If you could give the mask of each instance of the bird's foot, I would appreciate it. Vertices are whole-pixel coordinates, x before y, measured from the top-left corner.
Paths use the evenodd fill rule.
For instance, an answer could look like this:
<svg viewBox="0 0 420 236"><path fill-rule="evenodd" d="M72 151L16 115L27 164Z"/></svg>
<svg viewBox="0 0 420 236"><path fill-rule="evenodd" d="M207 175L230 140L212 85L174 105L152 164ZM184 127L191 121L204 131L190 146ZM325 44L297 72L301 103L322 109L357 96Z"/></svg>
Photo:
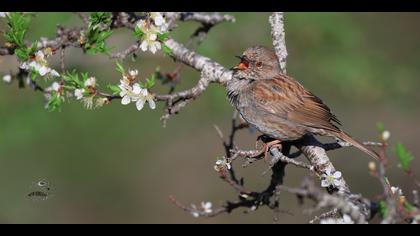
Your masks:
<svg viewBox="0 0 420 236"><path fill-rule="evenodd" d="M261 137L258 137L256 145L258 150L258 140L262 140L263 142L262 146L259 150L255 155L254 158L257 158L261 156L264 156L264 160L268 163L270 163L270 161L268 153L269 152L271 148L276 147L280 149L281 149L282 145L280 140L274 140L270 138L271 141L267 141L267 136L262 135L265 137L259 136Z"/></svg>

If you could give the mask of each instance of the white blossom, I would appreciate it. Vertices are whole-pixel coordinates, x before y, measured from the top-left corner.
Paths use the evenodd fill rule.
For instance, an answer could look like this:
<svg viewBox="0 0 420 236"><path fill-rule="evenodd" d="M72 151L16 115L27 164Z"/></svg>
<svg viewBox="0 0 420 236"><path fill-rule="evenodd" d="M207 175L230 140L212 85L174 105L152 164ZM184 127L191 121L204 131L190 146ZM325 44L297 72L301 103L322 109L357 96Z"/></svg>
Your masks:
<svg viewBox="0 0 420 236"><path fill-rule="evenodd" d="M193 217L197 218L201 215L200 214L195 204L191 204L191 209L192 207L191 213L193 216Z"/></svg>
<svg viewBox="0 0 420 236"><path fill-rule="evenodd" d="M147 23L146 20L140 19L142 20L140 20L136 23L136 27L140 29L143 33L147 33L145 32L149 31L149 28Z"/></svg>
<svg viewBox="0 0 420 236"><path fill-rule="evenodd" d="M38 51L35 55L35 59L29 62L23 62L20 66L21 69L28 70L33 70L37 72L42 76L43 76L49 75L53 77L58 77L61 75L56 71L48 67L48 63L46 59L45 60L45 55L42 51Z"/></svg>
<svg viewBox="0 0 420 236"><path fill-rule="evenodd" d="M213 212L212 207L212 203L210 202L201 202L201 206L199 207L198 208L195 204L191 204L191 208L190 212L193 216L193 217L197 218L202 214L209 214Z"/></svg>
<svg viewBox="0 0 420 236"><path fill-rule="evenodd" d="M139 111L141 111L143 108L146 101L148 102L150 109L155 109L156 107L155 100L154 102L154 97L153 95L149 93L147 89L141 89L141 90L137 99L136 106Z"/></svg>
<svg viewBox="0 0 420 236"><path fill-rule="evenodd" d="M201 202L201 206L204 212L207 213L212 213L212 203L210 202Z"/></svg>
<svg viewBox="0 0 420 236"><path fill-rule="evenodd" d="M95 77L91 77L87 79L84 84L86 88L87 87L91 87L95 88L96 86L96 79Z"/></svg>
<svg viewBox="0 0 420 236"><path fill-rule="evenodd" d="M227 159L223 157L223 159L221 159L217 160L215 165L214 168L218 173L221 169L231 169L231 164L226 160Z"/></svg>
<svg viewBox="0 0 420 236"><path fill-rule="evenodd" d="M320 222L320 224L354 224L354 222L349 215L345 214L344 213L343 218L330 218L322 219Z"/></svg>
<svg viewBox="0 0 420 236"><path fill-rule="evenodd" d="M392 186L391 189L391 191L394 195L403 196L403 194L402 189L398 187Z"/></svg>
<svg viewBox="0 0 420 236"><path fill-rule="evenodd" d="M129 70L129 74L130 76L135 78L136 77L138 76L138 70Z"/></svg>
<svg viewBox="0 0 420 236"><path fill-rule="evenodd" d="M383 141L388 141L390 137L391 134L390 131L386 130L384 132L383 130L381 137Z"/></svg>
<svg viewBox="0 0 420 236"><path fill-rule="evenodd" d="M109 102L108 98L100 98L96 100L95 108L96 106L96 108L98 107L102 107L103 105L108 103Z"/></svg>
<svg viewBox="0 0 420 236"><path fill-rule="evenodd" d="M138 100L138 97L141 91L141 88L139 84L137 83L135 83L132 87L128 79L122 79L124 80L120 80L120 84L119 87L121 90L120 95L122 98L121 102L123 106L124 105L127 105L132 102L134 102Z"/></svg>
<svg viewBox="0 0 420 236"><path fill-rule="evenodd" d="M157 34L153 33L148 33L150 34L146 34L146 36L143 40L140 46L143 52L148 50L152 52L154 55L156 52L156 51L161 49L161 45L160 42L157 41Z"/></svg>
<svg viewBox="0 0 420 236"><path fill-rule="evenodd" d="M147 91L149 90L142 88L138 83L134 83L131 87L130 82L127 78L123 78L120 82L119 88L121 89L120 96L122 97L121 104L123 105L127 105L132 102L136 102L136 107L139 111L143 109L145 103L148 102L149 106L151 109L155 109L156 105L154 100L154 96Z"/></svg>
<svg viewBox="0 0 420 236"><path fill-rule="evenodd" d="M371 172L375 172L377 170L376 163L372 161L370 161L368 165L368 167Z"/></svg>
<svg viewBox="0 0 420 236"><path fill-rule="evenodd" d="M61 84L57 82L53 82L49 87L45 88L45 91L47 92L51 92L53 91L58 93L58 95L62 95L60 94L61 90L60 92L62 86L61 85ZM45 93L46 98L48 99L52 96L49 93Z"/></svg>
<svg viewBox="0 0 420 236"><path fill-rule="evenodd" d="M59 91L61 87L61 86L58 82L54 82L51 86L51 89L54 91L59 92Z"/></svg>
<svg viewBox="0 0 420 236"><path fill-rule="evenodd" d="M31 61L33 62L30 62L26 68L34 70L38 72L41 76L45 76L49 71L50 67L49 69L46 65L41 64L36 61Z"/></svg>
<svg viewBox="0 0 420 236"><path fill-rule="evenodd" d="M333 186L331 187L336 187L340 185L340 179L342 175L343 174L339 171L334 171L336 172L332 173L332 170L327 170L326 173L321 175L321 186L324 187L328 187Z"/></svg>
<svg viewBox="0 0 420 236"><path fill-rule="evenodd" d="M5 83L11 83L12 79L12 76L9 74L5 75L4 74L3 78L2 78Z"/></svg>
<svg viewBox="0 0 420 236"><path fill-rule="evenodd" d="M154 25L149 24L146 20L139 20L139 21L136 25L144 34L142 38L142 42L140 46L143 52L148 50L152 52L153 54L157 52L156 51L161 49L161 44L158 40L158 34L163 32L160 29Z"/></svg>
<svg viewBox="0 0 420 236"><path fill-rule="evenodd" d="M126 84L130 84L130 80L131 81L135 80L138 75L138 70L129 70L127 75L125 72L123 75L123 79L125 79L124 83Z"/></svg>
<svg viewBox="0 0 420 236"><path fill-rule="evenodd" d="M74 94L74 95L78 101L79 100L82 99L84 96L85 90L83 89L75 89Z"/></svg>
<svg viewBox="0 0 420 236"><path fill-rule="evenodd" d="M152 19L153 19L156 26L159 26L165 23L165 20L163 16L160 12L151 12L150 15Z"/></svg>
<svg viewBox="0 0 420 236"><path fill-rule="evenodd" d="M48 67L48 63L46 59L45 60L45 55L43 51L37 51L35 55L35 60L33 60L29 62L23 62L20 67L21 69L28 70L32 70L36 71L42 76L44 76L48 74L53 77L58 77L61 75L56 71ZM47 54L48 57L51 54Z"/></svg>
<svg viewBox="0 0 420 236"><path fill-rule="evenodd" d="M157 12L151 12L150 15L153 20L155 25L158 29L160 33L164 33L164 32L168 31L168 22L167 24L166 20L162 14L163 13Z"/></svg>
<svg viewBox="0 0 420 236"><path fill-rule="evenodd" d="M40 50L41 51L37 51L35 54L35 60L41 63L47 63L47 61L46 61L44 52Z"/></svg>

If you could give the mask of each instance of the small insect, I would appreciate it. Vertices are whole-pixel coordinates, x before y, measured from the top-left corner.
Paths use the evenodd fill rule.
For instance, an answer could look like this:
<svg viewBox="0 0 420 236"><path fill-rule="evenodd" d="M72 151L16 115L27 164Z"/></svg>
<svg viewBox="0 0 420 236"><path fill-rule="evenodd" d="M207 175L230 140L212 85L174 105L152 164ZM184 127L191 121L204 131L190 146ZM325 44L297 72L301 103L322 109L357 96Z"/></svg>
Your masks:
<svg viewBox="0 0 420 236"><path fill-rule="evenodd" d="M48 194L40 191L34 191L36 192L32 192L28 194L28 197L48 197Z"/></svg>
<svg viewBox="0 0 420 236"><path fill-rule="evenodd" d="M28 195L26 196L33 200L46 200L51 197L51 185L48 181L42 180L32 184L30 188L30 193L26 194Z"/></svg>

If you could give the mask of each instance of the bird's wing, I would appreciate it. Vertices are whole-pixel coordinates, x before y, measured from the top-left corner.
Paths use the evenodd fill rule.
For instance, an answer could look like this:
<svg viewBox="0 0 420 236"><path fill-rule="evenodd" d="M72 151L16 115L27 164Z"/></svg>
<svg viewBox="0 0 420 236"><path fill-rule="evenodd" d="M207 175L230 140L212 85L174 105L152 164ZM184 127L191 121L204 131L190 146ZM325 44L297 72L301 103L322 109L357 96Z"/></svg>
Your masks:
<svg viewBox="0 0 420 236"><path fill-rule="evenodd" d="M265 111L297 124L318 129L324 129L332 131L339 131L339 129L333 122L340 125L340 122L327 106L322 101L322 100L308 91L300 84L292 78L285 75L278 75L272 79L266 80L256 80L251 85L251 91L247 96L253 96L251 100L252 100L257 109L261 109Z"/></svg>

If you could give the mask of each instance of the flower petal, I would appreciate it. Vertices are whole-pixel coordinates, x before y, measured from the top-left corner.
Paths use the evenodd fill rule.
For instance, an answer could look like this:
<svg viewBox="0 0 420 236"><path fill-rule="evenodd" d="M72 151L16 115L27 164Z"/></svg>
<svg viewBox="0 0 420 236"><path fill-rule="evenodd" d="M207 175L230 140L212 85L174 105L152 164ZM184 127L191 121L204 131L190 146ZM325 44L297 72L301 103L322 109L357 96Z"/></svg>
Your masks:
<svg viewBox="0 0 420 236"><path fill-rule="evenodd" d="M142 110L144 106L145 100L140 98L136 103L137 110L141 111Z"/></svg>
<svg viewBox="0 0 420 236"><path fill-rule="evenodd" d="M41 66L38 71L41 76L45 76L49 71L49 68L44 66Z"/></svg>
<svg viewBox="0 0 420 236"><path fill-rule="evenodd" d="M135 83L133 86L133 93L137 95L139 95L142 91L142 89L138 83Z"/></svg>
<svg viewBox="0 0 420 236"><path fill-rule="evenodd" d="M159 42L155 42L155 47L158 49L156 50L161 50L161 43Z"/></svg>
<svg viewBox="0 0 420 236"><path fill-rule="evenodd" d="M212 207L212 203L210 202L203 202L201 203L202 207L202 208L207 209L213 208Z"/></svg>
<svg viewBox="0 0 420 236"><path fill-rule="evenodd" d="M157 34L149 34L149 37L148 37L150 41L155 41L157 38Z"/></svg>
<svg viewBox="0 0 420 236"><path fill-rule="evenodd" d="M55 82L54 82L51 87L54 91L58 92L60 89L61 85L59 83Z"/></svg>
<svg viewBox="0 0 420 236"><path fill-rule="evenodd" d="M333 184L336 188L337 187L341 185L341 181L340 181L336 179L333 180Z"/></svg>
<svg viewBox="0 0 420 236"><path fill-rule="evenodd" d="M127 91L125 90L121 90L120 95L119 93L120 97L125 97L127 95Z"/></svg>
<svg viewBox="0 0 420 236"><path fill-rule="evenodd" d="M50 72L51 76L55 77L59 77L60 75L57 71L52 69Z"/></svg>
<svg viewBox="0 0 420 236"><path fill-rule="evenodd" d="M8 74L3 76L3 81L7 83L10 83L12 80L12 76Z"/></svg>
<svg viewBox="0 0 420 236"><path fill-rule="evenodd" d="M28 70L29 68L29 64L26 62L25 62L21 64L20 67L21 69Z"/></svg>
<svg viewBox="0 0 420 236"><path fill-rule="evenodd" d="M321 183L321 187L329 187L330 185L328 181L326 180L322 180Z"/></svg>
<svg viewBox="0 0 420 236"><path fill-rule="evenodd" d="M147 52L148 44L146 40L145 40L143 40L140 46L141 50L145 52L146 50Z"/></svg>
<svg viewBox="0 0 420 236"><path fill-rule="evenodd" d="M152 109L152 110L156 108L156 104L153 98L151 98L147 99L147 100L149 104L150 109Z"/></svg>
<svg viewBox="0 0 420 236"><path fill-rule="evenodd" d="M336 171L333 175L334 178L337 179L341 178L342 177L342 173L340 171Z"/></svg>
<svg viewBox="0 0 420 236"><path fill-rule="evenodd" d="M156 53L157 49L153 43L152 45L150 45L149 49L154 55Z"/></svg>
<svg viewBox="0 0 420 236"><path fill-rule="evenodd" d="M126 105L130 103L131 101L130 97L128 96L124 96L121 101L122 106L123 105Z"/></svg>

